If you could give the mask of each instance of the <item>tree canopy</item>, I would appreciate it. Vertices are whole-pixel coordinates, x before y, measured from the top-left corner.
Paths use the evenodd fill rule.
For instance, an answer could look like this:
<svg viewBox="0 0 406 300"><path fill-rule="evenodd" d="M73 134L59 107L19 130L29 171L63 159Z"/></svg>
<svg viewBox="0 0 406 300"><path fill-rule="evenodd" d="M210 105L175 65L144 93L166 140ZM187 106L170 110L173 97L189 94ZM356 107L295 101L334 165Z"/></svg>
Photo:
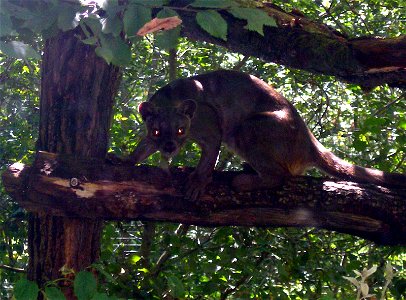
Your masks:
<svg viewBox="0 0 406 300"><path fill-rule="evenodd" d="M54 1L2 1L0 13L0 86L0 149L1 170L17 160L28 164L34 156L39 124L39 109L40 57L45 41L59 32L72 30L83 43L95 47L97 55L122 68L122 79L115 102L109 150L125 155L137 144L143 132L142 122L136 111L138 104L173 77L182 77L220 68L236 69L253 74L272 84L294 104L318 139L340 156L352 162L384 170L405 173L405 92L405 39L404 8L399 1L288 1L275 1L270 6L260 1L102 1L98 2ZM77 277L94 287L92 297L104 292L124 298L143 299L205 298L342 299L355 298L357 293L354 283L366 277L372 293L381 294L386 281L390 281L388 299L404 299L405 284L404 247L382 247L361 238L317 229L220 227L212 228L188 225L133 222L108 222L103 230L100 260L92 266L99 272L101 279L96 291L95 283L83 273ZM10 200L1 185L0 244L0 297L9 297L12 286L22 275L27 265L27 213ZM179 27L142 38L136 36L137 30L154 17L172 17L177 15L183 22ZM190 142L174 160L173 165L196 165L199 148ZM218 170L240 169L240 160L223 149L217 165ZM383 266L390 261L395 271L395 278L385 277ZM363 272L359 277L353 273L375 265L379 267L376 272ZM154 154L146 163L158 166L160 157ZM50 284L46 294L55 292ZM131 41L131 48L123 36ZM343 276L355 277L347 281Z"/></svg>

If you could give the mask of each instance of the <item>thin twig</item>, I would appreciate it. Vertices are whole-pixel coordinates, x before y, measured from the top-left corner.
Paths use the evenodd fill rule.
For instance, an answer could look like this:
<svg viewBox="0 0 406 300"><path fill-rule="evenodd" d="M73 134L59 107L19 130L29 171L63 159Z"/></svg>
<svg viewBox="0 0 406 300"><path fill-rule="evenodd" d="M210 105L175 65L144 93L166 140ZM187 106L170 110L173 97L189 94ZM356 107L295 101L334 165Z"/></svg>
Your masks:
<svg viewBox="0 0 406 300"><path fill-rule="evenodd" d="M0 264L0 269L3 269L11 271L18 273L24 273L28 272L26 270L22 268L18 268L6 265Z"/></svg>
<svg viewBox="0 0 406 300"><path fill-rule="evenodd" d="M337 18L333 16L331 12L331 8L333 4L333 1L330 6L331 7L327 7L319 0L315 0L316 4L320 5L325 11L326 15L331 18L336 25L340 30L342 34L347 35L347 28L346 28L341 24Z"/></svg>
<svg viewBox="0 0 406 300"><path fill-rule="evenodd" d="M234 287L228 287L222 292L221 293L220 299L222 300L226 300L228 296L236 291L243 285L247 283L251 280L253 276L251 273L248 273L244 275L232 286ZM259 267L262 262L269 256L269 252L262 252L260 257L256 260L255 265L255 266Z"/></svg>
<svg viewBox="0 0 406 300"><path fill-rule="evenodd" d="M360 14L356 11L355 10L352 6L348 0L344 0L344 1L348 6L351 12L355 14L355 15L359 17L360 21L361 20L365 27L366 31L370 34L373 32L369 29L369 27L365 21Z"/></svg>
<svg viewBox="0 0 406 300"><path fill-rule="evenodd" d="M172 251L170 251L174 249L174 246L168 246L163 252L155 264L151 271L151 277L155 277L160 273L162 269L164 264L169 260L172 255ZM190 225L180 224L178 228L175 231L175 235L179 237L186 235L190 227Z"/></svg>
<svg viewBox="0 0 406 300"><path fill-rule="evenodd" d="M237 63L233 68L234 71L240 71L242 67L243 67L250 57L249 55L245 55L242 60Z"/></svg>
<svg viewBox="0 0 406 300"><path fill-rule="evenodd" d="M386 110L391 106L394 104L395 104L401 100L402 100L406 99L406 92L403 92L400 96L387 104L383 107L378 110L372 115L373 117L382 114L382 112Z"/></svg>

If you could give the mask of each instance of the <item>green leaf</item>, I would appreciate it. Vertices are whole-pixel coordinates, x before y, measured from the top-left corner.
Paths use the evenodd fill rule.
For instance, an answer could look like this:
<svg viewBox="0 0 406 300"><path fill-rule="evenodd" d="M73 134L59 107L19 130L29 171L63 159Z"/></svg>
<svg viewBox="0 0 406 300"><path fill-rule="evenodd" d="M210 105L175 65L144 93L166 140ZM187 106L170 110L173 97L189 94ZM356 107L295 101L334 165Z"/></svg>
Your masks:
<svg viewBox="0 0 406 300"><path fill-rule="evenodd" d="M239 5L237 3L231 0L195 0L194 2L190 4L190 5L194 7L209 8L216 8L223 9L233 7Z"/></svg>
<svg viewBox="0 0 406 300"><path fill-rule="evenodd" d="M39 15L30 19L25 21L21 27L26 28L36 33L40 33L45 31L49 31L52 26L57 22L58 18L58 12L56 8L54 9L46 12L50 16L46 18L41 15Z"/></svg>
<svg viewBox="0 0 406 300"><path fill-rule="evenodd" d="M141 5L129 5L127 9L124 13L124 20L123 18L124 26L124 30L128 37L129 36L135 36L138 30L145 24L149 21L151 20L151 8L146 7Z"/></svg>
<svg viewBox="0 0 406 300"><path fill-rule="evenodd" d="M157 7L170 4L169 3L169 0L129 0L129 4L138 4L150 7Z"/></svg>
<svg viewBox="0 0 406 300"><path fill-rule="evenodd" d="M271 17L264 11L260 9L252 8L245 8L237 7L229 10L230 13L235 17L239 19L243 19L247 21L247 26L243 27L249 30L258 32L259 34L264 35L263 30L263 26L265 25L273 27L277 26L275 19Z"/></svg>
<svg viewBox="0 0 406 300"><path fill-rule="evenodd" d="M16 35L16 31L13 29L13 25L10 19L10 16L2 13L0 13L0 37L5 36L12 36Z"/></svg>
<svg viewBox="0 0 406 300"><path fill-rule="evenodd" d="M105 59L107 63L112 63L115 65L120 66L129 64L131 57L131 51L129 46L120 38L115 38L110 35L100 35L101 46L95 49L97 55Z"/></svg>
<svg viewBox="0 0 406 300"><path fill-rule="evenodd" d="M123 26L121 19L118 16L114 15L113 16L109 16L106 18L102 19L102 32L106 34L112 33L111 34L116 37L119 36L122 30Z"/></svg>
<svg viewBox="0 0 406 300"><path fill-rule="evenodd" d="M213 10L208 10L206 11L201 11L196 14L196 20L200 27L202 28L210 34L215 37L225 40L227 40L227 29L228 25L227 23L217 11Z"/></svg>
<svg viewBox="0 0 406 300"><path fill-rule="evenodd" d="M61 4L59 8L59 12L57 21L58 27L59 28L63 31L67 31L76 28L79 24L79 20L76 16L77 11L75 6L65 4Z"/></svg>
<svg viewBox="0 0 406 300"><path fill-rule="evenodd" d="M92 298L92 300L110 300L110 298L107 294L103 293L96 293Z"/></svg>
<svg viewBox="0 0 406 300"><path fill-rule="evenodd" d="M81 40L84 44L91 45L96 45L98 40L95 36L91 37L90 37L86 39Z"/></svg>
<svg viewBox="0 0 406 300"><path fill-rule="evenodd" d="M181 28L182 27L178 26L175 28L170 30L166 30L158 33L156 36L156 44L159 48L164 49L173 49L177 46L180 35ZM174 10L166 8L164 8L157 14L157 18L165 18L169 17L178 16L178 14Z"/></svg>
<svg viewBox="0 0 406 300"><path fill-rule="evenodd" d="M13 4L11 1L1 1L1 10L7 13L15 18L23 20L28 20L36 16L35 15L31 10L30 10L25 7Z"/></svg>
<svg viewBox="0 0 406 300"><path fill-rule="evenodd" d="M112 62L114 55L113 51L109 48L105 46L106 47L97 47L95 50L95 52L98 56L102 58L109 64Z"/></svg>
<svg viewBox="0 0 406 300"><path fill-rule="evenodd" d="M367 140L365 136L365 135L359 133L355 133L357 134L354 134L354 139L352 145L357 151L362 151L366 149L368 145Z"/></svg>
<svg viewBox="0 0 406 300"><path fill-rule="evenodd" d="M80 272L76 274L74 282L74 290L76 297L77 295L78 300L88 300L93 298L93 297L96 293L96 288L97 286L96 281L92 273L85 271L80 271Z"/></svg>
<svg viewBox="0 0 406 300"><path fill-rule="evenodd" d="M66 299L64 295L61 290L55 287L46 287L45 290L45 292L47 300L66 300Z"/></svg>
<svg viewBox="0 0 406 300"><path fill-rule="evenodd" d="M30 58L39 59L41 58L39 54L29 45L19 41L4 42L0 41L0 51L9 56L20 59L26 59Z"/></svg>
<svg viewBox="0 0 406 300"><path fill-rule="evenodd" d="M384 125L387 122L385 118L373 117L369 117L365 120L364 124L367 128L380 127Z"/></svg>
<svg viewBox="0 0 406 300"><path fill-rule="evenodd" d="M170 17L179 16L175 10L167 8L163 8L165 9L160 10L157 15L157 18L166 18Z"/></svg>
<svg viewBox="0 0 406 300"><path fill-rule="evenodd" d="M14 291L14 296L16 300L37 300L39 290L38 285L34 282L30 281L26 279L21 279L15 284Z"/></svg>
<svg viewBox="0 0 406 300"><path fill-rule="evenodd" d="M83 31L85 32L86 36L91 37L92 35L95 36L99 36L102 32L102 28L101 19L100 19L92 16L82 20L86 26L85 26L81 26L83 27ZM86 29L87 25L90 29L91 31L91 33Z"/></svg>
<svg viewBox="0 0 406 300"><path fill-rule="evenodd" d="M137 262L141 260L141 257L138 255L133 255L131 258L131 263L136 264L137 264Z"/></svg>
<svg viewBox="0 0 406 300"><path fill-rule="evenodd" d="M101 8L109 15L113 15L117 13L120 9L120 7L118 3L118 0L103 0L97 2L99 3Z"/></svg>
<svg viewBox="0 0 406 300"><path fill-rule="evenodd" d="M184 286L182 282L178 277L174 276L168 276L167 279L168 284L170 291L170 293L173 297L178 298L183 298L185 294L185 291Z"/></svg>

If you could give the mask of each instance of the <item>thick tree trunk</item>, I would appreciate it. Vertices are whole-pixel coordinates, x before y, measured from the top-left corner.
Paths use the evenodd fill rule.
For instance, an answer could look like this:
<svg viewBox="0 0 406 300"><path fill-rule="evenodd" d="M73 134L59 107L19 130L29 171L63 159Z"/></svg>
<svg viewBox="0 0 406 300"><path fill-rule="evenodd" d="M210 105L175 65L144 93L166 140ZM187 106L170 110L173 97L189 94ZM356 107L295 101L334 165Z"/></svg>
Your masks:
<svg viewBox="0 0 406 300"><path fill-rule="evenodd" d="M113 98L116 93L120 77L118 68L107 64L104 60L96 56L94 49L81 43L75 35L81 32L73 31L60 34L46 41L44 51L42 66L40 109L40 132L37 149L46 151L73 155L77 157L93 157L104 158L107 149L109 129L112 117ZM99 258L102 221L98 219L79 219L51 216L45 210L41 213L33 213L29 219L29 231L28 242L30 258L28 269L28 278L42 284L48 280L62 277L60 270L63 266L80 271ZM68 288L67 296L72 297L70 293Z"/></svg>

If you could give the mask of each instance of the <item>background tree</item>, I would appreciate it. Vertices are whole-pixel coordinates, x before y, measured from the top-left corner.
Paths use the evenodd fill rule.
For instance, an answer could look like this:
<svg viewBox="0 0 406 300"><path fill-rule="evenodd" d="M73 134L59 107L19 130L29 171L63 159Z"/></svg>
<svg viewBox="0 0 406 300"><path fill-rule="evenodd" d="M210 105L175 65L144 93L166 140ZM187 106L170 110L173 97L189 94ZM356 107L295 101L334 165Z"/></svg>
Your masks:
<svg viewBox="0 0 406 300"><path fill-rule="evenodd" d="M402 249L379 247L357 238L331 233L322 233L315 229L301 230L218 228L213 230L191 226L162 225L144 226L134 222L130 226L109 224L104 230L100 272L107 275L106 288L122 297L185 297L198 297L203 295L222 299L232 294L243 297L305 298L335 297L345 299L354 294L350 286L340 277L365 266L391 260L402 273ZM365 95L357 85L345 85L330 78L292 70L230 52L209 44L181 40L178 46L178 76L185 76L219 68L235 68L251 73L271 82L290 99L294 102L318 138L349 160L385 170L405 172L404 154L405 128L403 94L399 89L380 87ZM155 47L161 43L160 38L137 41L132 52L133 60L129 59L123 43L112 42L113 37L120 36L114 27L117 6L101 7L107 15L100 40L84 40L90 44L98 44L98 54L114 63L127 65L119 91L112 130L111 148L118 153L125 153L136 144L142 131L139 117L135 112L138 103L167 81L169 53ZM26 149L34 149L38 99L35 91L38 86L38 67L32 62L27 62L28 68L21 62L2 57L2 116L3 127L1 152L5 163L26 155ZM318 21L324 16L327 22L356 36L361 36L367 33L398 35L404 28L395 20L400 19L397 3L366 3L362 6L346 2L310 4L295 3L307 15ZM4 264L13 267L23 267L25 258L18 255L24 248L23 227L17 227L22 214L9 204L9 200L4 202L4 249L1 253ZM43 8L37 4L31 7L21 6L27 10L10 18L13 25L21 15L27 16L24 29L45 26L44 30L51 29L50 23L32 23L43 19L32 17L32 11L39 13ZM59 27L66 30L72 26L67 15L70 11L68 2L52 17ZM196 145L189 144L175 162L183 165L196 163ZM219 167L223 169L237 168L239 162L223 150ZM2 268L2 278L5 286L17 276L12 270ZM138 13L144 9L134 0L134 11L127 9L123 13ZM401 278L392 289L392 295L401 294ZM13 142L21 146L18 154L13 146ZM153 156L149 163L157 163L159 157ZM88 18L85 28L91 27L92 18ZM381 32L390 21L390 30ZM21 7L19 1L12 3ZM3 46L2 52L9 50ZM374 280L381 280L378 275Z"/></svg>

